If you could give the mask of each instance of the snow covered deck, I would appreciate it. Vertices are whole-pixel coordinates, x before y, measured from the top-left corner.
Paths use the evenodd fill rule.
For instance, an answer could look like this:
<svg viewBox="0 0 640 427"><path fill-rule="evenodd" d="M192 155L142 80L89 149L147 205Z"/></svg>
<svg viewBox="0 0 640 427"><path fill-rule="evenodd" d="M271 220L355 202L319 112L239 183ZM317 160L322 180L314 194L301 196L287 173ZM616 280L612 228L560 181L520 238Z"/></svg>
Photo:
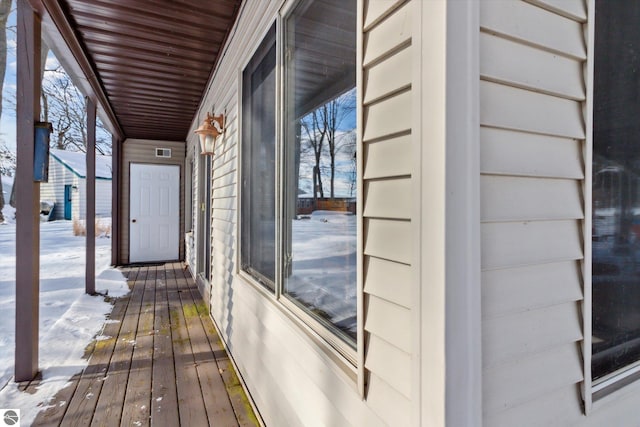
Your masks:
<svg viewBox="0 0 640 427"><path fill-rule="evenodd" d="M101 335L87 348L89 364L82 373L75 376L67 387L59 392L46 410L41 411L33 425L116 425L155 426L258 425L255 417L236 376L193 280L182 263L168 263L163 265L121 268L132 291L127 296L117 299ZM36 380L22 385L28 390L39 385Z"/></svg>

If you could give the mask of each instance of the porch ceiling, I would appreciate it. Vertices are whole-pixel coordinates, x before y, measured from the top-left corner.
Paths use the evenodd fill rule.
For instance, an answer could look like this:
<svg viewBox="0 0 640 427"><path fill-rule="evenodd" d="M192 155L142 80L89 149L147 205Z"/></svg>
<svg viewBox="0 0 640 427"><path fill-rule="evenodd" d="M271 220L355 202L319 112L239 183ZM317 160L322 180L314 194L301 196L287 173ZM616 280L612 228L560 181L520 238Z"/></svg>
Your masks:
<svg viewBox="0 0 640 427"><path fill-rule="evenodd" d="M66 46L61 56L71 53L74 61L87 79L90 88L121 138L155 139L184 141L205 90L207 82L238 12L242 0L45 0L37 1L31 0L31 4L38 3L45 15L44 22L50 17L57 34L49 35L54 52L61 45L55 40L63 39ZM59 58L64 66L71 58Z"/></svg>

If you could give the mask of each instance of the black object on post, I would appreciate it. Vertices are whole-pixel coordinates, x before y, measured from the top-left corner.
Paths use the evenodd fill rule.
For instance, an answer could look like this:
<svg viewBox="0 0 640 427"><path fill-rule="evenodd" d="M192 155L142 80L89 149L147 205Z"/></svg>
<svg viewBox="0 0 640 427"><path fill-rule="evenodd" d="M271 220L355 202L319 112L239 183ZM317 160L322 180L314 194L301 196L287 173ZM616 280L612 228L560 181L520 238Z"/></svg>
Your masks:
<svg viewBox="0 0 640 427"><path fill-rule="evenodd" d="M35 124L34 147L34 181L39 182L48 182L49 150L50 135L53 130L52 124L48 122L38 122Z"/></svg>

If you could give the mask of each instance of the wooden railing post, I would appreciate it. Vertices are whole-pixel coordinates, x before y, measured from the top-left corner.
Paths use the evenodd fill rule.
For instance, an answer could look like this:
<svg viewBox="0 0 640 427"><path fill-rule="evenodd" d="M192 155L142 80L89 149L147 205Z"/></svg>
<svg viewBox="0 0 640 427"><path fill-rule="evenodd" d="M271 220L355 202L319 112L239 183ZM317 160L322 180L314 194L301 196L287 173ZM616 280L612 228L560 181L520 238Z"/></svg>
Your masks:
<svg viewBox="0 0 640 427"><path fill-rule="evenodd" d="M122 195L120 191L120 175L121 141L118 137L114 136L112 138L112 203L111 214L112 218L111 231L111 264L115 266L120 264L119 260L120 258L120 206L120 198Z"/></svg>
<svg viewBox="0 0 640 427"><path fill-rule="evenodd" d="M86 193L86 270L85 285L86 293L90 295L95 294L95 217L96 210L95 201L96 165L96 156L95 152L96 134L96 103L89 97L87 97L86 105L87 119L87 136L86 159L86 181L85 179Z"/></svg>

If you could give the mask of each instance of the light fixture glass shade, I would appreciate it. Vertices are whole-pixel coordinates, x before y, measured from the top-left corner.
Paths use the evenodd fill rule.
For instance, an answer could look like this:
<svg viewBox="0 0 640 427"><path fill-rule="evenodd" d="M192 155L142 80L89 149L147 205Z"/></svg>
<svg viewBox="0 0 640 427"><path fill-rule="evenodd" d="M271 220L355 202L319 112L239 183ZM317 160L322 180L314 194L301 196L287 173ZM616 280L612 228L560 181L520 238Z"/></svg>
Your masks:
<svg viewBox="0 0 640 427"><path fill-rule="evenodd" d="M224 121L223 115L213 116L208 112L206 117L203 121L199 128L194 131L199 137L202 155L213 155L215 147L215 142L218 136L225 130L223 125Z"/></svg>
<svg viewBox="0 0 640 427"><path fill-rule="evenodd" d="M210 155L214 153L216 136L215 138L212 134L199 133L199 137L201 149L201 154L206 155Z"/></svg>

